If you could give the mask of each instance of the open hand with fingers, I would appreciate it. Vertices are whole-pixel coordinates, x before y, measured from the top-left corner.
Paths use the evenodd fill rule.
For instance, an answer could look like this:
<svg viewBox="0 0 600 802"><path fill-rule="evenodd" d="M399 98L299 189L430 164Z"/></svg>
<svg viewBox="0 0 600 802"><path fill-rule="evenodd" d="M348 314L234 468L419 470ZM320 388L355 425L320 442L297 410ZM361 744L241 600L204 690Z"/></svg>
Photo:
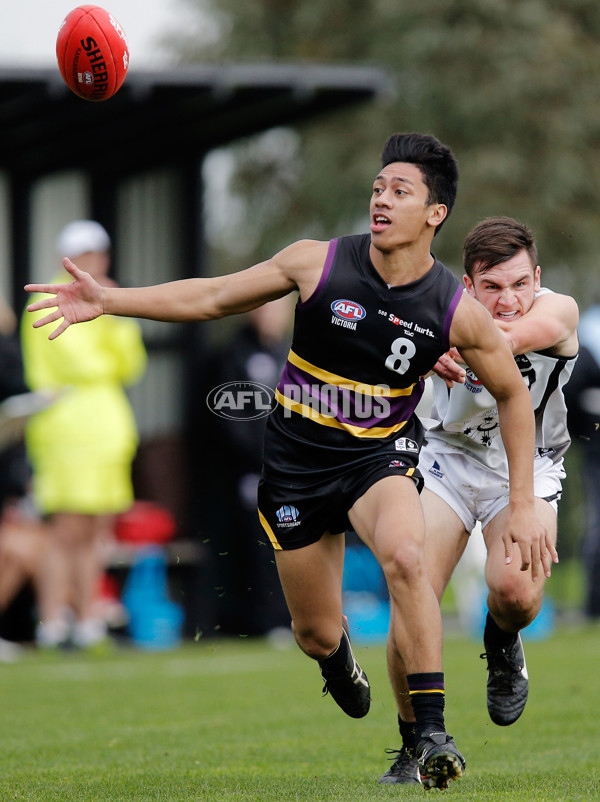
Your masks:
<svg viewBox="0 0 600 802"><path fill-rule="evenodd" d="M515 558L521 557L521 571L526 571L531 568L532 580L536 581L540 574L550 578L552 563L558 563L558 554L549 531L540 521L533 508L530 512L522 507L510 510L508 522L503 537L505 549L505 561L507 565ZM515 545L519 548L519 553L515 555Z"/></svg>
<svg viewBox="0 0 600 802"><path fill-rule="evenodd" d="M54 339L64 332L71 324L92 320L103 314L104 310L103 298L104 294L103 287L95 281L90 274L80 269L69 259L65 258L62 263L66 271L73 277L73 281L63 284L29 284L24 287L26 291L34 293L46 293L51 296L32 303L27 307L27 311L33 312L45 309L53 309L48 315L33 322L33 326L37 328L62 319L60 325L50 333L49 340Z"/></svg>
<svg viewBox="0 0 600 802"><path fill-rule="evenodd" d="M465 382L466 371L464 365L457 348L453 347L440 356L433 368L432 372L436 374L445 381L448 388L452 388L455 382L461 383Z"/></svg>

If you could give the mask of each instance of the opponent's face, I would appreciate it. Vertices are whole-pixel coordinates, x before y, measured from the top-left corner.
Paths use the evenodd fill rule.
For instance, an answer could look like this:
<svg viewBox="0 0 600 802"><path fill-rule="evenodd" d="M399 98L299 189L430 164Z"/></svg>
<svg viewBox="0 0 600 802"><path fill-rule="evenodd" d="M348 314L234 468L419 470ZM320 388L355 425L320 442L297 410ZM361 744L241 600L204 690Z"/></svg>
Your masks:
<svg viewBox="0 0 600 802"><path fill-rule="evenodd" d="M527 252L523 250L505 262L495 266L484 272L475 270L472 281L467 275L463 276L467 291L486 307L494 318L508 322L515 320L527 313L534 302L535 294L540 288L540 266L533 266Z"/></svg>
<svg viewBox="0 0 600 802"><path fill-rule="evenodd" d="M430 227L432 236L434 230L445 218L447 211L445 204L428 204L428 190L419 167L412 163L396 162L385 166L375 179L370 205L371 231L372 242L379 250L386 251L414 242Z"/></svg>

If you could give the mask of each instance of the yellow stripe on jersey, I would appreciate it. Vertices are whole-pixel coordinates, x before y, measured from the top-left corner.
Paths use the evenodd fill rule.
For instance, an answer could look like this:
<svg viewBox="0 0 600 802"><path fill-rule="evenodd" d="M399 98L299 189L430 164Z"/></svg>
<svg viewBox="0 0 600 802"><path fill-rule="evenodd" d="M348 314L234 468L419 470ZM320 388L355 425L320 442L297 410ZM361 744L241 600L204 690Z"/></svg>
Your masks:
<svg viewBox="0 0 600 802"><path fill-rule="evenodd" d="M409 695L423 694L426 693L428 694L433 693L438 693L444 695L445 693L444 689L440 689L432 688L431 689L421 690L411 690L409 691Z"/></svg>
<svg viewBox="0 0 600 802"><path fill-rule="evenodd" d="M275 550L283 550L269 524L263 515L258 509L258 514L260 522L262 526L270 540L272 545Z"/></svg>
<svg viewBox="0 0 600 802"><path fill-rule="evenodd" d="M391 389L385 388L385 392L382 392L382 385L375 386L345 378L336 374L331 373L312 364L300 357L294 352L291 349L288 356L288 361L298 368L308 373L324 383L342 387L349 390L360 393L365 396L390 397L411 396L416 383L402 389Z"/></svg>
<svg viewBox="0 0 600 802"><path fill-rule="evenodd" d="M276 388L275 395L276 399L283 407L315 422L321 425L346 431L357 437L370 438L385 438L394 433L398 432L406 425L407 421L402 421L390 427L374 427L366 428L353 425L349 423L339 421L338 419L320 413L312 407L291 399L285 396Z"/></svg>

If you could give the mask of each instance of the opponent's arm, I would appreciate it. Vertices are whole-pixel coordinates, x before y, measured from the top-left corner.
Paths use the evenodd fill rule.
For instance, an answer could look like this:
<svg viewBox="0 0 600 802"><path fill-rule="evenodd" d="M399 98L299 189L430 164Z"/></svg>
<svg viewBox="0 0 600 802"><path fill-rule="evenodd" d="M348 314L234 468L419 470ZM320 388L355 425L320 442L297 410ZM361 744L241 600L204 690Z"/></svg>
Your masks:
<svg viewBox="0 0 600 802"><path fill-rule="evenodd" d="M62 322L49 336L50 340L58 337L70 324L91 320L103 314L143 318L171 322L183 322L215 319L248 311L298 289L304 299L309 296L317 284L325 259L328 243L301 241L287 247L270 259L240 272L213 278L194 278L145 287L125 288L100 286L91 276L68 259L63 262L65 269L74 278L72 282L58 285L30 284L25 289L30 292L48 293L52 296L29 305L27 310L54 309L48 315L34 322L34 326L39 327L63 318Z"/></svg>
<svg viewBox="0 0 600 802"><path fill-rule="evenodd" d="M551 349L556 355L573 356L577 353L578 345L576 330L578 325L579 315L577 303L572 297L558 293L548 292L537 297L532 306L525 315L513 321L507 322L499 320L494 321L505 337L514 355L529 352Z"/></svg>
<svg viewBox="0 0 600 802"><path fill-rule="evenodd" d="M497 402L502 440L508 457L509 469L510 495L508 523L503 537L507 564L513 560L513 543L518 545L521 557L521 570L526 570L531 566L533 579L537 578L540 568L549 576L552 561L558 559L548 531L535 514L533 482L533 463L535 443L534 417L529 393L517 367L511 352L487 310L470 296L464 295L455 314L450 333L452 345L458 347L463 358L488 390L493 394Z"/></svg>
<svg viewBox="0 0 600 802"><path fill-rule="evenodd" d="M524 316L508 322L497 319L494 322L503 335L514 355L534 351L551 350L555 355L574 356L578 350L577 328L579 317L579 310L576 302L572 297L556 293L548 292L536 298L531 308ZM456 381L464 383L465 372L455 363L463 361L457 349L453 348L441 357L432 370L445 381L450 389Z"/></svg>

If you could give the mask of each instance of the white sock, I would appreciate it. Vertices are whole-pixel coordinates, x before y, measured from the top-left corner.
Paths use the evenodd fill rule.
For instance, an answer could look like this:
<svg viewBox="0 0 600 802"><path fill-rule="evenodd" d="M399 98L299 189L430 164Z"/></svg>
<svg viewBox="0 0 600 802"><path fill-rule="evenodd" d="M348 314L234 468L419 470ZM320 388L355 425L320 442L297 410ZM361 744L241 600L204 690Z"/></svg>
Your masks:
<svg viewBox="0 0 600 802"><path fill-rule="evenodd" d="M55 647L68 641L70 627L68 622L62 619L56 619L52 620L39 622L36 629L36 642L41 647Z"/></svg>
<svg viewBox="0 0 600 802"><path fill-rule="evenodd" d="M72 639L74 645L80 648L84 648L92 646L102 641L106 638L106 624L102 619L96 618L89 618L74 622Z"/></svg>

